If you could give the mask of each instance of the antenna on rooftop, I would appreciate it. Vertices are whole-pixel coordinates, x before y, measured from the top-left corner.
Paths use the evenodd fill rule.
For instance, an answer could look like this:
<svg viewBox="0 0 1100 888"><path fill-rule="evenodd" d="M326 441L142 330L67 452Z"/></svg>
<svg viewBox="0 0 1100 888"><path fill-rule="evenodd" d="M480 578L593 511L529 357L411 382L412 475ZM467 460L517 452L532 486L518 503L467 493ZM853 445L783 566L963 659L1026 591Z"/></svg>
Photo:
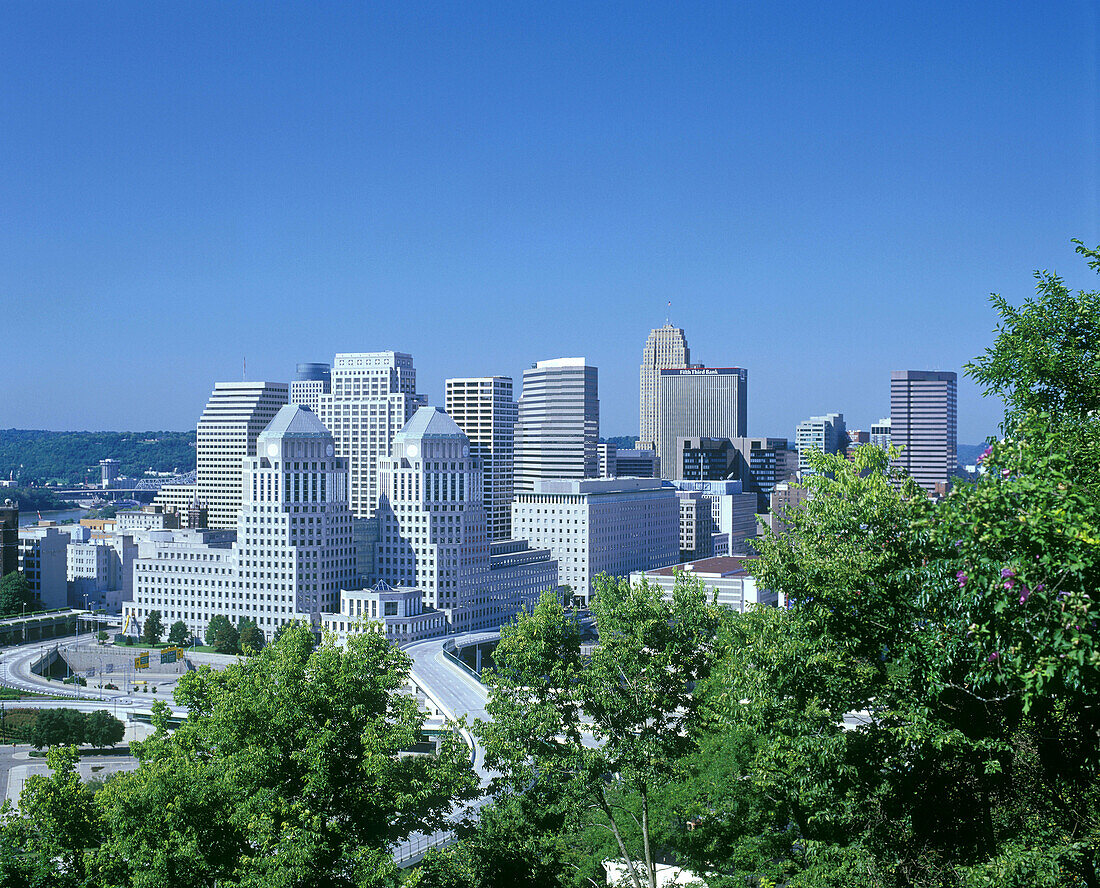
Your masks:
<svg viewBox="0 0 1100 888"><path fill-rule="evenodd" d="M247 381L247 368L246 357L242 357L242 381Z"/></svg>
<svg viewBox="0 0 1100 888"><path fill-rule="evenodd" d="M671 300L669 300L667 304L666 322L666 326L670 324Z"/></svg>

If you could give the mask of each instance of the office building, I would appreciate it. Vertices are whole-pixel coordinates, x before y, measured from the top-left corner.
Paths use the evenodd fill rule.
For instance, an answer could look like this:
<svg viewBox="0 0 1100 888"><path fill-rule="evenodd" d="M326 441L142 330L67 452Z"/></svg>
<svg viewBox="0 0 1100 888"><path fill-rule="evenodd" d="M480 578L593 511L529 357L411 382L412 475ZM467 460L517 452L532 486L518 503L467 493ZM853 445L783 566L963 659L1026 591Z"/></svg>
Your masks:
<svg viewBox="0 0 1100 888"><path fill-rule="evenodd" d="M489 598L493 611L507 616L497 625L502 625L520 610L531 610L545 591L560 593L558 581L558 563L548 548L532 548L528 540L512 539L490 543Z"/></svg>
<svg viewBox="0 0 1100 888"><path fill-rule="evenodd" d="M331 369L328 363L298 363L296 369L296 377L290 382L289 403L309 407L314 413L320 415L320 399L322 395L330 393L331 377Z"/></svg>
<svg viewBox="0 0 1100 888"><path fill-rule="evenodd" d="M178 516L181 529L191 527L189 512L193 503L197 502L198 490L197 484L165 484L159 489L153 500L152 505L160 508L166 513L172 513Z"/></svg>
<svg viewBox="0 0 1100 888"><path fill-rule="evenodd" d="M887 451L891 445L891 419L886 417L871 425L870 430L870 443L874 446L879 447Z"/></svg>
<svg viewBox="0 0 1100 888"><path fill-rule="evenodd" d="M260 382L217 382L197 426L196 449L196 494L207 506L209 525L214 528L235 528L241 507L242 495L243 462L245 458L256 456L256 438L288 401L288 385L284 383Z"/></svg>
<svg viewBox="0 0 1100 888"><path fill-rule="evenodd" d="M659 459L655 451L646 449L618 449L615 454L615 477L652 478L660 478Z"/></svg>
<svg viewBox="0 0 1100 888"><path fill-rule="evenodd" d="M847 442L844 416L840 413L830 413L825 415L812 417L799 423L796 432L796 445L799 455L799 473L803 478L815 474L810 464L809 453L815 451L826 453L843 453Z"/></svg>
<svg viewBox="0 0 1100 888"><path fill-rule="evenodd" d="M133 599L134 564L138 554L138 547L133 536L104 529L89 532L86 537L74 531L66 548L67 606L94 609L101 608L113 613L118 613L122 603Z"/></svg>
<svg viewBox="0 0 1100 888"><path fill-rule="evenodd" d="M0 578L18 569L19 557L19 509L18 504L7 498L0 507Z"/></svg>
<svg viewBox="0 0 1100 888"><path fill-rule="evenodd" d="M120 471L120 465L119 460L108 458L99 461L99 465L101 470L101 487L108 490L119 477Z"/></svg>
<svg viewBox="0 0 1100 888"><path fill-rule="evenodd" d="M592 593L592 581L597 575L626 576L633 570L642 570L675 562L679 553L679 502L672 487L655 479L603 479L599 480L537 481L533 491L517 492L513 508L513 531L516 537L528 540L533 547L547 548L558 563L559 583L571 588L578 600L587 604Z"/></svg>
<svg viewBox="0 0 1100 888"><path fill-rule="evenodd" d="M676 477L676 451L678 439L704 436L718 438L744 437L747 427L747 370L739 368L710 368L696 367L684 369L662 369L659 376L658 421L661 476L669 480Z"/></svg>
<svg viewBox="0 0 1100 888"><path fill-rule="evenodd" d="M374 587L360 590L341 590L339 612L321 614L320 621L321 631L332 632L335 642L345 646L349 637L366 632L377 632L396 645L405 644L446 633L445 614L425 606L422 590L408 587L394 587L380 581Z"/></svg>
<svg viewBox="0 0 1100 888"><path fill-rule="evenodd" d="M678 491L677 495L680 509L680 561L689 561L714 555L714 537L719 533L713 519L711 504L701 493L690 491Z"/></svg>
<svg viewBox="0 0 1100 888"><path fill-rule="evenodd" d="M902 450L894 464L909 474L922 488L931 493L946 486L957 469L957 376L955 372L909 370L891 372L891 404L890 433L892 444Z"/></svg>
<svg viewBox="0 0 1100 888"><path fill-rule="evenodd" d="M20 528L18 541L19 555L19 566L36 598L48 609L68 607L67 551L70 540L70 534L53 525Z"/></svg>
<svg viewBox="0 0 1100 888"><path fill-rule="evenodd" d="M537 482L543 480L596 478L599 472L598 455L599 419L598 368L587 365L584 358L563 358L540 361L524 372L522 393L519 400L514 445L514 491L532 492Z"/></svg>
<svg viewBox="0 0 1100 888"><path fill-rule="evenodd" d="M376 570L380 578L393 586L421 588L426 605L445 614L449 625L460 631L485 626L491 621L487 598L489 555L480 466L471 454L469 439L447 414L433 407L421 407L393 439L391 456L380 461L381 492L378 509L380 539L377 550Z"/></svg>
<svg viewBox="0 0 1100 888"><path fill-rule="evenodd" d="M707 590L715 596L718 604L741 613L751 605L776 606L780 603L776 593L760 589L751 572L752 558L743 556L717 556L647 571L639 571L631 574L630 579L633 586L640 585L644 581L651 587L658 587L667 599L671 599L677 579L676 574L681 572L700 579Z"/></svg>
<svg viewBox="0 0 1100 888"><path fill-rule="evenodd" d="M379 462L390 455L394 436L411 418L418 406L424 405L424 398L416 393L416 376L411 355L389 351L373 353L342 353L336 355L331 373L331 392L321 395L319 417L335 438L336 455L349 460L349 486L351 511L356 518L369 518L374 515L379 496Z"/></svg>
<svg viewBox="0 0 1100 888"><path fill-rule="evenodd" d="M776 485L771 494L766 523L770 531L778 536L788 532L787 524L790 515L810 499L810 491L806 488L790 482L781 482Z"/></svg>
<svg viewBox="0 0 1100 888"><path fill-rule="evenodd" d="M658 419L658 409L660 384L660 370L684 368L690 366L690 351L683 330L666 323L663 327L652 330L645 344L640 369L640 417L638 449L660 452L660 431Z"/></svg>
<svg viewBox="0 0 1100 888"><path fill-rule="evenodd" d="M710 504L713 533L725 535L727 552L734 555L748 552L749 542L757 535L757 521L756 517L758 498L756 493L745 491L743 482L734 480L716 481L685 481L670 482L680 495L687 494L701 497Z"/></svg>
<svg viewBox="0 0 1100 888"><path fill-rule="evenodd" d="M612 478L617 477L617 445L609 442L600 442L597 446L599 468L598 475L601 478Z"/></svg>
<svg viewBox="0 0 1100 888"><path fill-rule="evenodd" d="M518 410L513 395L513 381L509 376L446 379L445 386L445 410L469 440L471 453L481 464L483 499L487 518L489 540L509 539L511 535L511 506L514 484L514 431Z"/></svg>
<svg viewBox="0 0 1100 888"><path fill-rule="evenodd" d="M335 455L333 437L312 411L299 405L285 405L257 438L258 454L244 460L241 507L236 532L225 530L148 531L138 545L133 601L123 604L123 612L140 624L152 610L159 610L166 624L183 619L190 632L202 637L212 616L221 614L237 624L244 619L253 620L269 640L278 628L295 619L318 625L321 613L338 609L341 590L355 588L357 582L351 513L347 501L347 461Z"/></svg>

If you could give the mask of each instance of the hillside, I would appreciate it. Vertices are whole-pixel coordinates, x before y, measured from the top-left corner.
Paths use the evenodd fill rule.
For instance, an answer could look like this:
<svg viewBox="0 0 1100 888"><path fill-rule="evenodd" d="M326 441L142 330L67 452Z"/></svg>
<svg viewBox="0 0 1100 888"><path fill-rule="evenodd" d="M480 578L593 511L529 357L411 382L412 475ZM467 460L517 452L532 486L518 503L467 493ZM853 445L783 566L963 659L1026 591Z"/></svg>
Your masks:
<svg viewBox="0 0 1100 888"><path fill-rule="evenodd" d="M195 432L59 432L39 430L0 429L0 478L7 478L14 471L16 480L24 484L43 484L48 482L76 484L99 479L99 460L107 458L119 459L121 474L139 478L148 470L159 472L185 472L195 469Z"/></svg>

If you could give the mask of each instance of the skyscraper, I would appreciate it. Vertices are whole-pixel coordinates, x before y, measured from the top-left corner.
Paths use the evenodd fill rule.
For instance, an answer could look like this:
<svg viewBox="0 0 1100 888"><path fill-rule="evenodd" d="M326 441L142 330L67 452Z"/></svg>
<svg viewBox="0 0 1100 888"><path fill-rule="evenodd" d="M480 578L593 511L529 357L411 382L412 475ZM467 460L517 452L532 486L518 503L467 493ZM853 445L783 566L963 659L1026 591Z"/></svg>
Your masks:
<svg viewBox="0 0 1100 888"><path fill-rule="evenodd" d="M514 475L515 491L532 491L537 480L595 478L599 473L597 445L599 434L598 372L596 367L587 365L584 358L561 358L538 362L523 373L523 389L519 402L515 430Z"/></svg>
<svg viewBox="0 0 1100 888"><path fill-rule="evenodd" d="M379 461L389 455L393 438L425 400L416 393L416 377L411 355L388 351L375 353L344 353L336 355L331 374L331 392L320 395L318 416L334 437L336 454L349 460L349 500L352 513L357 519L374 516L379 494Z"/></svg>
<svg viewBox="0 0 1100 888"><path fill-rule="evenodd" d="M509 376L446 379L445 386L445 411L469 439L471 454L480 461L483 481L482 486L490 540L505 540L511 538L511 507L514 479L514 429L518 412L513 396L513 381Z"/></svg>
<svg viewBox="0 0 1100 888"><path fill-rule="evenodd" d="M297 363L296 378L290 382L290 403L306 406L316 414L319 410L320 396L330 392L331 376L331 369L328 363Z"/></svg>
<svg viewBox="0 0 1100 888"><path fill-rule="evenodd" d="M955 372L909 370L891 372L891 401L890 438L893 445L903 449L894 465L904 470L926 491L935 492L937 484L946 484L957 468L957 376Z"/></svg>
<svg viewBox="0 0 1100 888"><path fill-rule="evenodd" d="M242 501L243 459L256 455L256 438L288 401L288 387L286 383L262 382L217 382L198 423L196 439L196 487L198 496L208 509L208 523L211 528L235 528Z"/></svg>
<svg viewBox="0 0 1100 888"><path fill-rule="evenodd" d="M845 420L842 413L830 413L825 415L811 417L799 423L796 430L796 446L799 456L799 473L805 477L815 474L815 470L810 466L809 453L815 451L826 453L834 453L843 452L847 444Z"/></svg>
<svg viewBox="0 0 1100 888"><path fill-rule="evenodd" d="M659 370L660 383L658 405L659 450L661 477L668 479L678 477L676 462L678 438L698 437L727 438L744 437L747 432L747 370L740 368L711 368L694 367Z"/></svg>
<svg viewBox="0 0 1100 888"><path fill-rule="evenodd" d="M660 373L662 369L686 368L690 363L690 351L683 330L667 324L651 331L644 347L640 372L640 420L638 449L660 450L660 432L658 420L658 408Z"/></svg>
<svg viewBox="0 0 1100 888"><path fill-rule="evenodd" d="M432 407L422 407L394 438L390 457L380 460L381 486L378 514L381 529L375 568L380 578L393 585L417 587L423 591L425 604L443 611L451 625L462 630L483 625L488 591L489 551L482 491L480 466L471 453L469 439L447 414Z"/></svg>

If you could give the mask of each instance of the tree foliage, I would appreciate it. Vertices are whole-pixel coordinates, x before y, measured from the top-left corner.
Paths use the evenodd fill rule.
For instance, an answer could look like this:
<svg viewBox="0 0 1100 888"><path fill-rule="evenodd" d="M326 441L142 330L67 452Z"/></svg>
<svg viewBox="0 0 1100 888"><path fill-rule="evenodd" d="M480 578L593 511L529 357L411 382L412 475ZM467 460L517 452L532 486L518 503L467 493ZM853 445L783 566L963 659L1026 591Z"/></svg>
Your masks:
<svg viewBox="0 0 1100 888"><path fill-rule="evenodd" d="M168 636L168 642L173 645L178 646L183 646L187 644L189 640L189 633L186 624L181 620L177 620L171 625Z"/></svg>
<svg viewBox="0 0 1100 888"><path fill-rule="evenodd" d="M158 644L165 631L160 610L152 610L144 621L142 637L143 642L150 645Z"/></svg>
<svg viewBox="0 0 1100 888"><path fill-rule="evenodd" d="M213 616L209 622L205 638L207 645L213 646L217 653L232 654L237 654L241 653L240 644L240 635L238 630L231 622L227 616L221 614Z"/></svg>
<svg viewBox="0 0 1100 888"><path fill-rule="evenodd" d="M29 582L21 571L12 571L0 580L0 616L8 616L34 610L37 601L31 588Z"/></svg>
<svg viewBox="0 0 1100 888"><path fill-rule="evenodd" d="M265 644L264 635L253 620L245 619L241 621L239 629L239 647L241 651L251 655L261 651Z"/></svg>

